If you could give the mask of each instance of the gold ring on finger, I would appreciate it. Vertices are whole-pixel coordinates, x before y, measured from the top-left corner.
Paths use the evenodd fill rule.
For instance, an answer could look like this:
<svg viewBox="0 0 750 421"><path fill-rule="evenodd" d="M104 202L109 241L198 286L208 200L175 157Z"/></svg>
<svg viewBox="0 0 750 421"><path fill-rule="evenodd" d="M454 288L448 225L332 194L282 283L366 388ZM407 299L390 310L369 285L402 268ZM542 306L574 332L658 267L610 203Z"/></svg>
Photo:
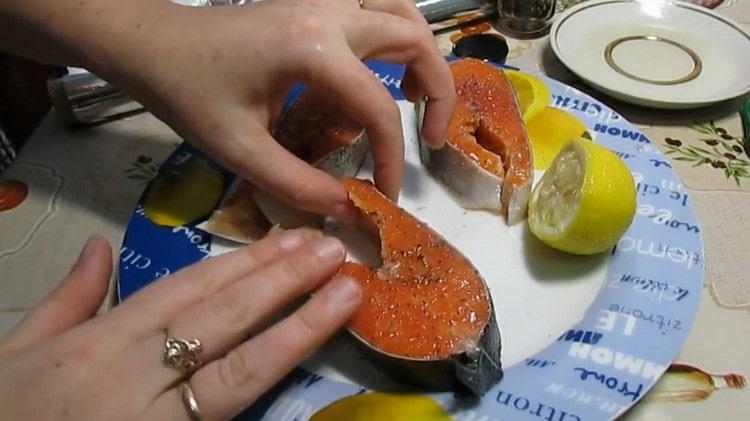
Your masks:
<svg viewBox="0 0 750 421"><path fill-rule="evenodd" d="M168 329L163 329L166 336L163 357L163 361L166 366L177 370L185 374L189 374L196 370L201 364L199 357L203 350L201 342L199 339L186 340L172 336Z"/></svg>
<svg viewBox="0 0 750 421"><path fill-rule="evenodd" d="M180 383L179 387L182 399L191 421L201 421L202 419L200 408L190 383L188 379L187 381Z"/></svg>

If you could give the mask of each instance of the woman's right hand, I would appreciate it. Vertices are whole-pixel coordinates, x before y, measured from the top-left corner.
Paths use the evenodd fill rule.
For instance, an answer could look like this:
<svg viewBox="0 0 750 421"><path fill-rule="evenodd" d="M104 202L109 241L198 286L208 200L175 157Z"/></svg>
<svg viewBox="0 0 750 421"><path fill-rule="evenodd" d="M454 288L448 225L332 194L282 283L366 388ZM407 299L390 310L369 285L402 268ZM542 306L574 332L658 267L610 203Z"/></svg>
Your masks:
<svg viewBox="0 0 750 421"><path fill-rule="evenodd" d="M112 51L107 60L97 59L97 66L103 75L140 100L188 141L200 148L226 167L295 207L337 217L354 214L344 189L334 178L291 155L272 138L268 130L280 111L285 98L294 81L301 81L339 104L344 111L367 129L375 165L375 180L377 187L393 199L397 199L404 167L404 147L398 107L386 89L360 59L371 58L406 63L407 69L401 87L411 101L427 97L427 113L422 135L435 146L440 145L454 106L455 96L451 74L424 19L410 0L364 0L364 9L354 0L272 0L247 5L210 8L192 8L170 5L155 19L145 20L141 29L150 38L143 42L133 42Z"/></svg>
<svg viewBox="0 0 750 421"><path fill-rule="evenodd" d="M375 166L374 180L379 189L396 201L404 171L403 140L398 107L381 83L360 60L372 58L407 64L401 87L411 101L428 98L422 136L434 146L440 147L456 100L450 69L443 58L423 17L410 0L297 0L272 0L238 6L199 8L179 6L168 0L131 0L123 3L109 0L44 0L0 1L0 25L8 34L0 39L0 48L41 62L87 67L142 103L189 142L204 150L219 163L295 207L340 218L355 215L342 186L332 177L289 154L268 133L292 84L298 80L329 97L367 130Z"/></svg>

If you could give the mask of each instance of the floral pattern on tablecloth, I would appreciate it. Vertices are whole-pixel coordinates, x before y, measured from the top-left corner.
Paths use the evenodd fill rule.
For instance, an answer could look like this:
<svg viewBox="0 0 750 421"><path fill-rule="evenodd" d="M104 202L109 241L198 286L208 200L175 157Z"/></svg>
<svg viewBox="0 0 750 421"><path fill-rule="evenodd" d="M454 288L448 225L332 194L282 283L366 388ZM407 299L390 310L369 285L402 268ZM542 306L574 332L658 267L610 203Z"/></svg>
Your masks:
<svg viewBox="0 0 750 421"><path fill-rule="evenodd" d="M725 128L717 126L713 120L708 122L694 124L689 128L694 132L689 135L690 140L686 141L669 137L665 137L661 146L665 149L665 153L674 160L690 164L691 168L712 168L722 173L729 180L733 180L737 187L741 187L743 179L747 184L750 178L750 161L743 146L743 137L728 132Z"/></svg>
<svg viewBox="0 0 750 421"><path fill-rule="evenodd" d="M743 146L742 127L738 112L725 112L717 113L707 120L698 120L699 111L687 111L688 118L680 118L677 113L669 125L659 126L648 120L644 130L652 141L669 157L669 163L679 175L696 208L700 221L700 228L706 243L713 246L706 248L706 274L704 282L710 291L715 303L724 308L739 309L750 309L750 261L740 244L750 244L750 217L746 209L750 201L750 161ZM663 122L673 116L655 112ZM726 219L728 215L734 215L730 224Z"/></svg>

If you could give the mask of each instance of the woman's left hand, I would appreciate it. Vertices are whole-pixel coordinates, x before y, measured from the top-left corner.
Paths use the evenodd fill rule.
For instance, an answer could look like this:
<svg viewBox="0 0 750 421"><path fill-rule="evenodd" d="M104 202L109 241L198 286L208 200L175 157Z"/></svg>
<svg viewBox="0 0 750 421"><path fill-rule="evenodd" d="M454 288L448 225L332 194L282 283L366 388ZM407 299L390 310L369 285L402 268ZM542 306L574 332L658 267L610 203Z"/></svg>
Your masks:
<svg viewBox="0 0 750 421"><path fill-rule="evenodd" d="M190 420L183 394L185 381L189 380L204 420L229 419L248 406L346 322L358 305L360 298L359 286L351 279L339 278L326 282L345 259L345 252L339 240L327 237L310 238L296 230L272 235L252 245L199 263L153 283L105 314L94 316L106 292L111 270L112 252L104 239L95 237L90 240L66 280L0 344L0 419L31 420L51 419L60 420ZM177 338L201 340L202 350L196 357L202 364L192 374L170 367L163 361L166 340L165 331ZM276 321L278 310L299 296L313 290L318 290L307 302L281 321Z"/></svg>

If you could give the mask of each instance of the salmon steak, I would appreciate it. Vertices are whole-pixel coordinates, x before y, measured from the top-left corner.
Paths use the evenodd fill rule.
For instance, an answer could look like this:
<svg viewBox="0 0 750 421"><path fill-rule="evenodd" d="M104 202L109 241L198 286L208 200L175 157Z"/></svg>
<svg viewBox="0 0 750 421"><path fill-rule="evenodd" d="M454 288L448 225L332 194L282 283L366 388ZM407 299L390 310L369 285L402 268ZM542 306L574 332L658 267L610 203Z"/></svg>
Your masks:
<svg viewBox="0 0 750 421"><path fill-rule="evenodd" d="M452 193L463 207L470 209L483 209L506 214L508 223L512 225L522 221L526 215L528 200L533 180L533 159L530 145L514 90L510 81L500 68L475 59L462 59L450 63L458 100L447 130L445 147L436 150L420 138L420 158L432 175ZM421 103L418 109L420 125L423 118L424 107Z"/></svg>
<svg viewBox="0 0 750 421"><path fill-rule="evenodd" d="M295 100L280 119L274 131L274 138L285 148L300 158L337 178L354 176L362 164L368 150L368 142L364 129L345 115L335 103L312 91L306 90ZM208 220L198 226L210 233L232 241L247 244L264 237L273 225L279 225L285 228L320 225L320 218L311 214L290 208L247 181L237 177L230 186L216 210L212 213Z"/></svg>
<svg viewBox="0 0 750 421"><path fill-rule="evenodd" d="M494 309L487 285L470 261L439 234L382 195L370 181L349 178L342 180L351 200L360 212L364 225L379 235L382 265L378 268L348 261L339 269L338 274L353 277L363 288L362 304L351 320L348 329L377 356L376 360L395 367L396 372L421 385L440 388L462 385L477 394L482 394L502 378L500 333L494 315Z"/></svg>
<svg viewBox="0 0 750 421"><path fill-rule="evenodd" d="M359 169L368 150L368 143L364 128L349 118L336 103L313 91L306 90L296 99L279 121L274 132L274 138L284 147L300 158L338 178L354 176Z"/></svg>

